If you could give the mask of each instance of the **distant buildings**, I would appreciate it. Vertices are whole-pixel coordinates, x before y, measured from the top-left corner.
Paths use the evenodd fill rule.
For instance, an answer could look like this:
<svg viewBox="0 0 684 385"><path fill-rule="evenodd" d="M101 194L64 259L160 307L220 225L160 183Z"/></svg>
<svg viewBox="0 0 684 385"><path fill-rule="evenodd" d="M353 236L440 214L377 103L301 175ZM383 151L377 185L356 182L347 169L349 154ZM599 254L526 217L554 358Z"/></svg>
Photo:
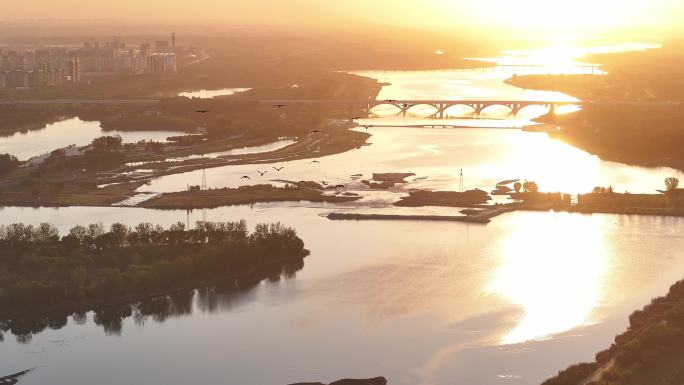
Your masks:
<svg viewBox="0 0 684 385"><path fill-rule="evenodd" d="M118 73L141 74L149 73L160 74L171 74L177 72L176 48L176 41L175 34L171 35L171 44L167 41L158 41L154 43L154 49L149 43L141 44L138 48L128 47L117 39L101 44L97 42L86 42L83 46L75 48L57 47L22 50L6 50L0 49L0 89L15 88L28 88L51 87L59 86L66 83L76 84L81 82L83 74L95 74Z"/></svg>

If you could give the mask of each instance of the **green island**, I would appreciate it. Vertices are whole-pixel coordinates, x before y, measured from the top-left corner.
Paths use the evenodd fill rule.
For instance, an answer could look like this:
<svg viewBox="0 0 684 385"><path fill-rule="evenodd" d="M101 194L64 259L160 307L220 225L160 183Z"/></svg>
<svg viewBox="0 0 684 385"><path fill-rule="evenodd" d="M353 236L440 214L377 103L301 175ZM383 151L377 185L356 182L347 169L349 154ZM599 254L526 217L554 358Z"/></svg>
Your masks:
<svg viewBox="0 0 684 385"><path fill-rule="evenodd" d="M257 276L259 280L272 276L273 270L280 271L288 264L299 263L309 254L295 230L279 223L258 224L250 234L244 221L222 223L198 222L194 229L187 229L183 223L178 223L166 229L149 223L142 223L132 228L116 222L106 231L101 224L74 227L62 237L54 225L44 223L36 227L19 223L0 227L0 318L8 318L26 313L39 312L43 314L57 310L86 311L107 305L132 302L146 297L163 295L180 290L200 288L215 283L233 283L245 276Z"/></svg>
<svg viewBox="0 0 684 385"><path fill-rule="evenodd" d="M557 376L546 381L542 385L576 385L580 384L603 385L660 385L681 384L684 380L684 281L680 281L672 286L666 297L656 298L642 310L634 312L629 318L629 329L617 337L611 347L597 354L594 362L574 365L561 372Z"/></svg>
<svg viewBox="0 0 684 385"><path fill-rule="evenodd" d="M298 201L338 203L359 200L361 196L334 195L324 194L323 187L313 182L306 182L299 184L288 184L282 187L275 186L268 184L243 186L236 188L229 188L202 190L195 190L163 194L142 203L142 207L157 209L178 209L211 208L226 206L251 204L265 202L289 202Z"/></svg>

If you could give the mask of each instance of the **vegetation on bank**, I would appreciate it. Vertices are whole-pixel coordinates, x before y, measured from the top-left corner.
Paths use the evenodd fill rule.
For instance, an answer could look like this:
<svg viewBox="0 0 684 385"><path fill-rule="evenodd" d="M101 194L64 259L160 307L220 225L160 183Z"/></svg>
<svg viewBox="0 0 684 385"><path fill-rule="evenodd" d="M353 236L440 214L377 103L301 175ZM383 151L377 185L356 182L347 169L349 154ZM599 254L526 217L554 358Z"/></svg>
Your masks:
<svg viewBox="0 0 684 385"><path fill-rule="evenodd" d="M680 148L680 143L684 142L684 132L681 128L684 112L681 107L684 97L684 74L680 69L684 63L679 52L680 47L666 48L623 54L601 55L593 60L608 64L609 75L541 75L519 76L509 79L508 83L521 88L562 92L586 101L599 103L587 105L580 111L570 114L545 116L539 121L559 126L562 130L549 134L570 144L586 150L607 160L650 166L667 166L684 170L684 154ZM672 104L653 104L653 102L667 102Z"/></svg>
<svg viewBox="0 0 684 385"><path fill-rule="evenodd" d="M211 208L225 206L251 204L265 202L305 201L314 202L331 202L335 203L353 201L361 198L356 196L325 195L321 187L315 188L309 187L305 182L300 185L290 185L279 187L268 184L243 186L236 188L231 188L200 190L194 188L188 191L163 194L142 203L141 206L148 208L165 209L178 209Z"/></svg>
<svg viewBox="0 0 684 385"><path fill-rule="evenodd" d="M487 192L478 189L463 192L443 191L413 191L409 192L409 196L403 198L394 204L398 207L417 207L432 206L455 207L471 207L489 202L491 198Z"/></svg>
<svg viewBox="0 0 684 385"><path fill-rule="evenodd" d="M18 159L14 156L10 154L0 154L0 177L10 173L15 170L19 167L19 163Z"/></svg>
<svg viewBox="0 0 684 385"><path fill-rule="evenodd" d="M302 260L308 253L295 230L278 223L257 225L253 232L249 232L245 221L220 223L198 222L195 229L186 229L184 224L178 223L167 229L144 222L132 228L116 222L106 231L101 224L73 227L66 236L61 236L55 226L45 223L36 227L20 223L0 227L0 314L8 315L18 311L65 304L84 306L196 285L214 280L230 279L272 263L279 263L284 260Z"/></svg>
<svg viewBox="0 0 684 385"><path fill-rule="evenodd" d="M562 129L549 135L598 155L603 159L647 166L666 166L684 170L684 154L679 146L684 140L684 132L681 128L681 123L684 119L684 110L677 106L657 105L605 105L597 104L587 106L579 112L565 115L547 115L539 120L559 126Z"/></svg>
<svg viewBox="0 0 684 385"><path fill-rule="evenodd" d="M595 362L576 365L561 372L555 377L546 381L543 385L578 385L589 379L595 379L592 385L664 385L681 384L684 380L684 280L672 286L667 296L655 299L642 310L634 312L629 318L630 324L628 330L615 338L615 343L608 349L597 354Z"/></svg>

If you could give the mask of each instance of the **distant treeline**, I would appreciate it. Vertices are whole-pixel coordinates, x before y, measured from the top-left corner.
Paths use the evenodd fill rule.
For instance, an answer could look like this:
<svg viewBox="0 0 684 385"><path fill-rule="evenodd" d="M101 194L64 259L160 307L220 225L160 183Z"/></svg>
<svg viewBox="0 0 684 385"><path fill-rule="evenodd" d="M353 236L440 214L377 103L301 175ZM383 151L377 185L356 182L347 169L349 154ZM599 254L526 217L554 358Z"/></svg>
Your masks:
<svg viewBox="0 0 684 385"><path fill-rule="evenodd" d="M243 274L285 261L300 260L308 254L295 230L279 223L258 225L250 234L244 221L222 223L198 222L194 229L186 229L183 223L178 223L167 229L148 223L142 223L133 228L115 222L107 232L101 224L74 227L62 238L54 225L44 223L36 227L20 223L0 227L0 315L52 305L66 304L85 305L173 290L216 279L233 279Z"/></svg>

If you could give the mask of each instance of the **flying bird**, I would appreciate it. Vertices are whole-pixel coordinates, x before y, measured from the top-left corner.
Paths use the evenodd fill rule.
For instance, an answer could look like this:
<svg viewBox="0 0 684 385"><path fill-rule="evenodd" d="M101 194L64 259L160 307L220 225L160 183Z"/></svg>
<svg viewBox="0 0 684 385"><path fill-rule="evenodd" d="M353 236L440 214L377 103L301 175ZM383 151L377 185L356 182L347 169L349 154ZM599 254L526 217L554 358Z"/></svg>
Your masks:
<svg viewBox="0 0 684 385"><path fill-rule="evenodd" d="M279 108L279 109L287 106L284 104L275 104L273 105L275 108Z"/></svg>
<svg viewBox="0 0 684 385"><path fill-rule="evenodd" d="M283 169L285 168L283 167L271 167L278 172L279 172Z"/></svg>
<svg viewBox="0 0 684 385"><path fill-rule="evenodd" d="M344 189L345 187L346 186L339 184L341 185L336 185L335 188L338 189Z"/></svg>
<svg viewBox="0 0 684 385"><path fill-rule="evenodd" d="M198 110L194 112L198 113L205 114L210 111L208 110Z"/></svg>
<svg viewBox="0 0 684 385"><path fill-rule="evenodd" d="M355 117L351 119L352 121L362 119L362 117Z"/></svg>
<svg viewBox="0 0 684 385"><path fill-rule="evenodd" d="M373 126L367 125L362 126L367 130L371 127Z"/></svg>
<svg viewBox="0 0 684 385"><path fill-rule="evenodd" d="M268 171L263 171L263 172L259 170L257 170L257 173L261 174L259 175L263 177Z"/></svg>
<svg viewBox="0 0 684 385"><path fill-rule="evenodd" d="M317 130L312 130L311 133L318 133L321 131Z"/></svg>
<svg viewBox="0 0 684 385"><path fill-rule="evenodd" d="M242 176L241 179L247 179L252 180L249 176Z"/></svg>
<svg viewBox="0 0 684 385"><path fill-rule="evenodd" d="M311 161L312 164L320 164L320 161L316 160Z"/></svg>

